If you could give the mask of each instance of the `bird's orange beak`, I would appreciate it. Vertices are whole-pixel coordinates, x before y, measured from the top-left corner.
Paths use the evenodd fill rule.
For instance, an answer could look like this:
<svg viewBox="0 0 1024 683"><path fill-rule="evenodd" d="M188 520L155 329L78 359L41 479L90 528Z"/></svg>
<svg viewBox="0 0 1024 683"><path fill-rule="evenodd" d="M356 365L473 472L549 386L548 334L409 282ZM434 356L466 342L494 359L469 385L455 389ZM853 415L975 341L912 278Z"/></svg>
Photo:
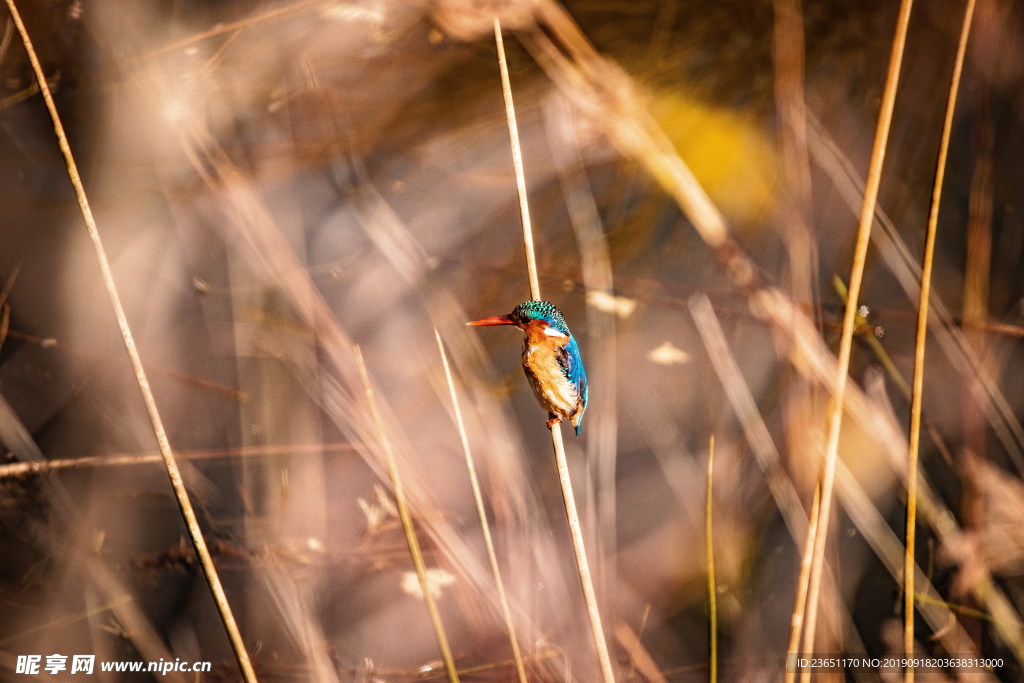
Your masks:
<svg viewBox="0 0 1024 683"><path fill-rule="evenodd" d="M473 321L467 323L468 326L483 326L506 325L515 325L516 323L507 316L496 316Z"/></svg>

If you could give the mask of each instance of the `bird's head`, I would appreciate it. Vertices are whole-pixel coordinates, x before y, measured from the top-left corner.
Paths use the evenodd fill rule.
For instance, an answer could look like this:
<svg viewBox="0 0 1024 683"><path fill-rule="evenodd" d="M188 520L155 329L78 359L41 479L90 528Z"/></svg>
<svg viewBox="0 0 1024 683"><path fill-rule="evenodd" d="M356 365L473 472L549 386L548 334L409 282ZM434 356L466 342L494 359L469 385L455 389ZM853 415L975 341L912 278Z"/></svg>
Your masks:
<svg viewBox="0 0 1024 683"><path fill-rule="evenodd" d="M509 314L482 319L466 323L471 326L513 325L525 330L529 325L540 326L548 336L571 336L570 332L560 311L550 302L539 300L532 300L520 304Z"/></svg>

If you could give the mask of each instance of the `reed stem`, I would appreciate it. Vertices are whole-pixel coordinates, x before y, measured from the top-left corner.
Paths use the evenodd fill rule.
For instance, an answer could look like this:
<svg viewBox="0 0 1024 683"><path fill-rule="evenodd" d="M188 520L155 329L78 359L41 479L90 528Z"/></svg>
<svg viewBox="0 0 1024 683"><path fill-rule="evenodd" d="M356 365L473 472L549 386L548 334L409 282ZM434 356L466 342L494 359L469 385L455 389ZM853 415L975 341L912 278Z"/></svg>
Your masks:
<svg viewBox="0 0 1024 683"><path fill-rule="evenodd" d="M718 678L717 641L717 599L714 560L712 515L713 507L713 465L715 444L714 433L709 438L707 472L707 481L705 503L705 549L707 569L707 588L709 612L709 677L710 683L716 683Z"/></svg>
<svg viewBox="0 0 1024 683"><path fill-rule="evenodd" d="M499 602L512 650L513 658L519 683L527 683L526 672L514 624L494 546L474 461L470 447L455 386L446 352L438 330L434 329L435 334L454 411L456 422L469 476L475 504L491 569L494 576Z"/></svg>
<svg viewBox="0 0 1024 683"><path fill-rule="evenodd" d="M915 562L917 499L917 481L925 355L929 310L929 302L938 214L940 205L951 130L959 86L976 0L968 0L962 25L946 107L929 213L924 251L916 329L914 371L912 385L907 470L907 503L904 570L904 651L909 659L914 654L915 582ZM905 681L912 683L915 671L912 666L905 671Z"/></svg>

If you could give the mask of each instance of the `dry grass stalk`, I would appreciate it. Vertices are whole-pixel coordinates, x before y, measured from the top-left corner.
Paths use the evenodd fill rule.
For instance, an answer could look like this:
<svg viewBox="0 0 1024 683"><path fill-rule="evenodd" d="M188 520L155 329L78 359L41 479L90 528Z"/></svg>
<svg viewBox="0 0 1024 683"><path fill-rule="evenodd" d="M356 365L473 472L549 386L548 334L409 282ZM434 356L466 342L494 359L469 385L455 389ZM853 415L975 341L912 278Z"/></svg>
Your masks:
<svg viewBox="0 0 1024 683"><path fill-rule="evenodd" d="M607 683L615 681L611 659L604 631L588 561L563 442L560 425L556 423L550 429L557 470L579 577L603 680ZM506 108L506 114L519 194L531 295L532 299L540 299L540 291L522 160L521 150L505 55L500 22L494 18L494 31Z"/></svg>
<svg viewBox="0 0 1024 683"><path fill-rule="evenodd" d="M904 630L903 634L904 652L910 657L914 652L915 585L914 580L917 504L917 480L923 385L925 369L925 350L928 326L930 292L937 224L950 137L958 91L975 4L975 0L968 0L958 45L945 113L929 213L921 276L921 286L916 325L915 358L912 390L907 469L907 509L905 539L904 583ZM904 678L908 682L914 680L914 668L909 667Z"/></svg>
<svg viewBox="0 0 1024 683"><path fill-rule="evenodd" d="M159 452L119 453L114 454L5 463L0 466L0 480L54 473L63 470L149 465L163 462ZM351 444L333 443L316 443L312 444L253 446L206 450L176 451L175 456L180 461L189 461L282 456L320 456L326 454L354 454L357 448Z"/></svg>
<svg viewBox="0 0 1024 683"><path fill-rule="evenodd" d="M526 671L494 546L474 461L469 444L464 422L448 359L439 333L436 328L434 330L452 403L460 440L463 450L477 512L480 522L488 558L494 578L500 607L509 639L518 679L521 683L527 683Z"/></svg>
<svg viewBox="0 0 1024 683"><path fill-rule="evenodd" d="M119 295L110 264L61 120L43 70L20 14L13 0L5 0L26 51L54 128L55 134L94 250L104 286L111 304L120 333L181 513L229 639L244 680L256 681L256 675L195 513L173 452Z"/></svg>
<svg viewBox="0 0 1024 683"><path fill-rule="evenodd" d="M713 465L715 440L713 434L709 437L707 471L707 481L705 503L705 549L707 572L707 590L709 613L709 679L712 683L716 683L718 675L717 626L717 597L715 577L712 515L713 507Z"/></svg>
<svg viewBox="0 0 1024 683"><path fill-rule="evenodd" d="M852 265L837 362L837 385L831 399L828 419L827 436L821 480L821 500L816 535L809 534L805 552L812 552L811 572L808 585L808 597L802 644L802 652L813 652L820 590L835 474L840 430L844 411L844 400L859 296L862 283L889 132L912 5L912 0L902 0L900 7L871 157L859 222ZM809 680L810 672L805 670L801 675L801 680Z"/></svg>
<svg viewBox="0 0 1024 683"><path fill-rule="evenodd" d="M387 470L403 530L422 594L438 643L448 680L457 683L459 679L440 614L433 596L422 554L416 534L392 448L386 434L384 423L359 345L354 347L357 368L364 386L366 399L380 438L382 450L385 456Z"/></svg>
<svg viewBox="0 0 1024 683"><path fill-rule="evenodd" d="M560 425L556 424L551 428L552 439L560 485L562 493L572 545L587 611L591 630L601 669L602 679L606 683L615 681L608 647L584 544L583 535L573 491L571 478L565 454Z"/></svg>
<svg viewBox="0 0 1024 683"><path fill-rule="evenodd" d="M512 92L501 28L499 19L494 17L494 33L507 123L513 160L523 228L525 255L527 263L531 298L540 300L540 288L537 270L532 228L529 209L524 167Z"/></svg>

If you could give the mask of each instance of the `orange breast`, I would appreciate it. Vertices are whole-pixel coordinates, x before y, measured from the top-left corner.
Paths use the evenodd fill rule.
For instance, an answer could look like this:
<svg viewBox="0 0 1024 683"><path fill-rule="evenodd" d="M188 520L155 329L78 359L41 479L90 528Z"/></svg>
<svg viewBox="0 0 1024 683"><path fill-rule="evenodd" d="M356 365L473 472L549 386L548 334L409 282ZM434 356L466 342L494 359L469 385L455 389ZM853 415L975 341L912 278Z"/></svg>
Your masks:
<svg viewBox="0 0 1024 683"><path fill-rule="evenodd" d="M525 326L526 337L523 353L523 362L524 370L539 403L551 414L564 418L571 416L577 411L578 398L576 389L566 376L558 360L558 350L568 342L568 337L547 336L543 331L545 325L532 322Z"/></svg>

